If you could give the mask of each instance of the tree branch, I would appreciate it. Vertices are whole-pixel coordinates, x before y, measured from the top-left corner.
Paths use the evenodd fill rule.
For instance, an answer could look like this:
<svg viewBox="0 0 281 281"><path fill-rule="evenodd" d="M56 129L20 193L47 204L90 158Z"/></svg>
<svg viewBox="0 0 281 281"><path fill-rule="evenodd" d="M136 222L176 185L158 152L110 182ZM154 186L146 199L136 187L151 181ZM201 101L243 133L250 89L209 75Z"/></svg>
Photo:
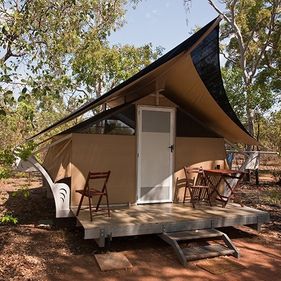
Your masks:
<svg viewBox="0 0 281 281"><path fill-rule="evenodd" d="M230 24L231 24L231 20L218 8L212 0L208 0L208 2L211 6L212 7L213 7L215 11L219 14Z"/></svg>
<svg viewBox="0 0 281 281"><path fill-rule="evenodd" d="M253 29L250 36L249 37L249 38L245 44L244 48L244 52L245 54L248 49L249 45L249 44L253 38L254 37L255 29Z"/></svg>
<svg viewBox="0 0 281 281"><path fill-rule="evenodd" d="M13 57L21 57L25 55L25 53L19 54L15 54L12 52L10 44L9 43L5 54L1 59L0 57L0 61L5 62L10 58Z"/></svg>
<svg viewBox="0 0 281 281"><path fill-rule="evenodd" d="M231 56L227 56L224 52L221 52L221 53L226 60L231 62L235 65L237 62L231 58L229 57Z"/></svg>
<svg viewBox="0 0 281 281"><path fill-rule="evenodd" d="M85 90L81 89L75 89L74 94L75 92L75 91L84 93L86 97L87 95L88 97L88 94Z"/></svg>
<svg viewBox="0 0 281 281"><path fill-rule="evenodd" d="M260 53L258 57L253 65L251 72L251 81L257 70L257 68L260 62L266 51L266 49L268 46L270 42L270 38L273 30L274 28L276 12L276 5L275 7L276 2L274 2L269 24L267 37L265 42L262 46Z"/></svg>

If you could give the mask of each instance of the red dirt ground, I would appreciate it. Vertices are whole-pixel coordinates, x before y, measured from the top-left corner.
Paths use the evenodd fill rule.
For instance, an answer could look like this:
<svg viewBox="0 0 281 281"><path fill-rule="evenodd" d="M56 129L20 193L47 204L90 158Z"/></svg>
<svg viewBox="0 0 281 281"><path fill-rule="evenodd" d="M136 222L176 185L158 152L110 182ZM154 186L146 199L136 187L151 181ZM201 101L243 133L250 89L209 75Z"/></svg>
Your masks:
<svg viewBox="0 0 281 281"><path fill-rule="evenodd" d="M19 224L15 226L11 225L0 225L0 280L49 280L101 280L108 281L127 280L154 281L167 280L171 281L184 280L270 280L281 280L281 212L279 204L273 204L264 200L262 196L257 196L256 188L252 186L243 186L243 198L247 205L254 205L260 209L270 212L272 221L263 227L260 233L245 227L239 228L227 228L223 229L231 238L240 251L241 256L238 260L232 257L221 257L215 259L232 259L242 265L243 269L216 275L210 273L196 266L198 261L189 262L186 269L178 262L172 248L165 243L156 236L145 236L114 239L111 246L111 251L123 253L133 265L132 269L101 272L95 260L94 255L99 250L93 240L83 240L83 230L76 227L73 219L54 220L54 206L52 200L46 199L44 189L36 187L41 185L36 178L27 186L33 186L29 189L30 195L26 200L19 192L15 197L11 192L21 185L27 185L26 179L16 179L12 181L5 181L0 183L0 217L7 211L12 212L19 220ZM281 187L270 183L261 185L260 194L266 193L272 189L280 194ZM38 224L43 220L53 220L53 225L46 228L40 228Z"/></svg>

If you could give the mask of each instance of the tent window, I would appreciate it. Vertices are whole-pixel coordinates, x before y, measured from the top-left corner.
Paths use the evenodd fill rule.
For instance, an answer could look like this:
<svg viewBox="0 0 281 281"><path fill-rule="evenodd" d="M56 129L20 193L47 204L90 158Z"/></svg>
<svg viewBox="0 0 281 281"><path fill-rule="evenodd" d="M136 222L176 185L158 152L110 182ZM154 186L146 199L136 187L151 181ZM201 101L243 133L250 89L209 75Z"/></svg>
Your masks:
<svg viewBox="0 0 281 281"><path fill-rule="evenodd" d="M135 130L119 120L110 119L106 119L106 120L101 121L91 126L80 131L80 133L97 134L102 134L121 135L133 135L135 134Z"/></svg>
<svg viewBox="0 0 281 281"><path fill-rule="evenodd" d="M212 131L199 122L194 119L184 111L178 108L177 110L176 121L176 136L179 137L219 137L216 133Z"/></svg>
<svg viewBox="0 0 281 281"><path fill-rule="evenodd" d="M94 123L88 123L87 125L76 129L75 132L81 133L92 134L100 134L123 135L134 135L136 126L135 121L135 105L130 105L130 106L118 112L112 114L106 118L102 120L93 122Z"/></svg>
<svg viewBox="0 0 281 281"><path fill-rule="evenodd" d="M104 126L105 134L126 135L133 135L135 134L135 130L119 120L107 120L103 123L105 124Z"/></svg>

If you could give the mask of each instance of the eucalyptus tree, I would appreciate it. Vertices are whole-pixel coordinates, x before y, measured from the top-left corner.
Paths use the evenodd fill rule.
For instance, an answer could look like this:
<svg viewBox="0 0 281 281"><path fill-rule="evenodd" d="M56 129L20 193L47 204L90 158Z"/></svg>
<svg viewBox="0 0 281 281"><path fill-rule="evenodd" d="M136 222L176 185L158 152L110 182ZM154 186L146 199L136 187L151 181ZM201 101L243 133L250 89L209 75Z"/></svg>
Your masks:
<svg viewBox="0 0 281 281"><path fill-rule="evenodd" d="M271 112L270 115L265 118L261 118L260 123L260 138L263 142L266 147L269 147L274 150L278 152L280 157L281 151L281 109L277 110L279 111Z"/></svg>
<svg viewBox="0 0 281 281"><path fill-rule="evenodd" d="M141 47L125 46L110 46L108 39L111 33L122 27L125 22L126 5L130 3L137 4L138 0L59 0L55 1L43 0L0 0L0 116L2 120L1 127L7 126L6 131L14 128L15 139L29 135L35 130L72 110L87 99L101 94L105 91L119 83L148 64L160 54L160 50L154 50L150 44ZM22 128L18 133L20 125L16 128L11 125L14 121L9 119L14 117L15 121L20 115L23 121Z"/></svg>

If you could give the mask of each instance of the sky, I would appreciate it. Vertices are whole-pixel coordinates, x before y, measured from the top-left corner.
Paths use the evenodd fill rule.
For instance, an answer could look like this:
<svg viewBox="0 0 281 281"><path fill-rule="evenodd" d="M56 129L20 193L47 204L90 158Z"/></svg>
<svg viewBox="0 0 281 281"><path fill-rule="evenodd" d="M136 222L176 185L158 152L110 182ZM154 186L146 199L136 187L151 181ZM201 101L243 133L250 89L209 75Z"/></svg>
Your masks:
<svg viewBox="0 0 281 281"><path fill-rule="evenodd" d="M191 36L191 33L195 26L202 27L219 15L214 10L209 4L207 0L193 0L189 13L186 11L183 4L183 0L142 0L135 9L128 7L126 17L126 24L119 30L111 35L110 40L111 44L131 44L136 46L140 46L151 42L154 47L160 46L164 48L164 54L179 44L186 39Z"/></svg>

